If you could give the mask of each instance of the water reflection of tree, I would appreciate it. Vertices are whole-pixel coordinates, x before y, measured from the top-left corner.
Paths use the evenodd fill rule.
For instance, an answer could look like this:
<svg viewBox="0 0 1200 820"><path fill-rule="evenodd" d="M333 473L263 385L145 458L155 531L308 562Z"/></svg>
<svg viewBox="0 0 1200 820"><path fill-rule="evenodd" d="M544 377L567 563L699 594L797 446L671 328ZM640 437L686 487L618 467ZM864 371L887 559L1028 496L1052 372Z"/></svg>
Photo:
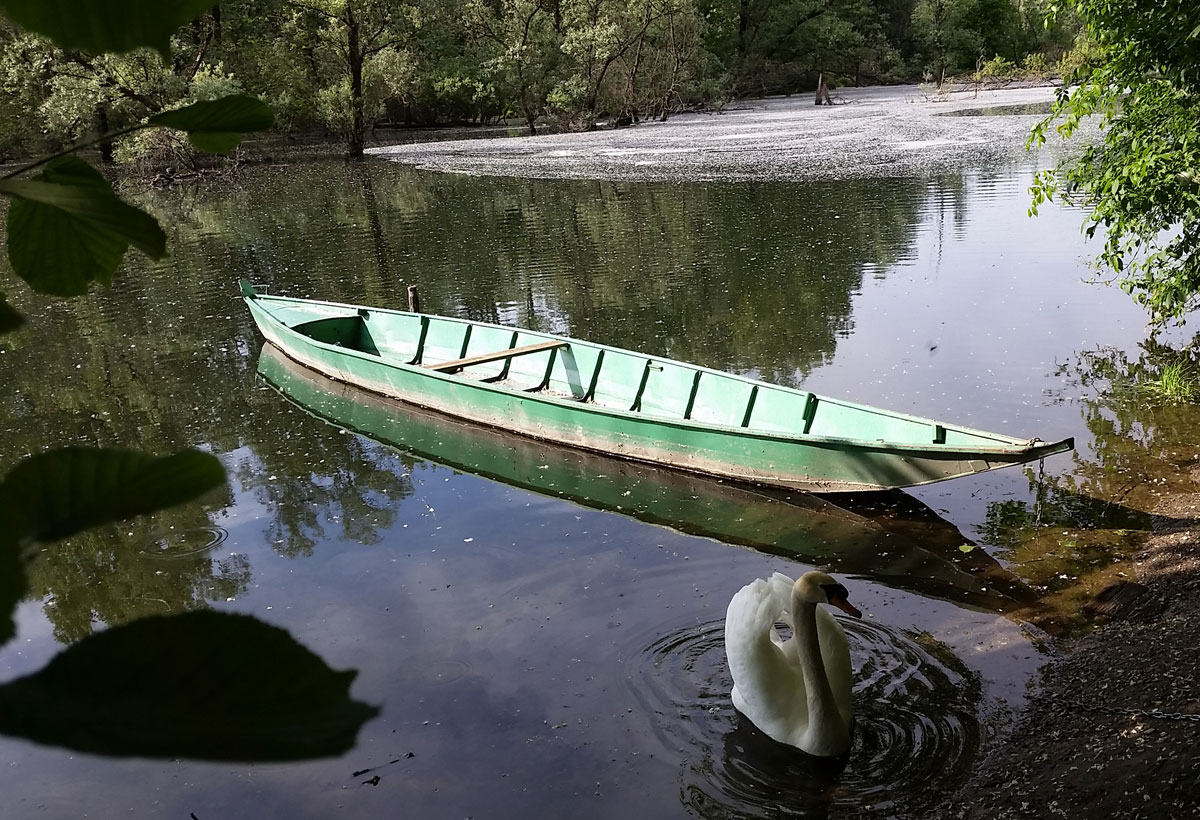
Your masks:
<svg viewBox="0 0 1200 820"><path fill-rule="evenodd" d="M138 520L121 525L88 532L53 547L53 554L29 566L30 597L44 599L44 611L58 640L67 643L83 639L100 623L112 626L149 616L176 613L206 606L210 602L235 597L248 589L251 573L247 557L239 554L212 554L205 550L179 557L159 557L159 547L188 532L198 539L218 540L218 535L201 511L193 507L180 516L164 513L151 520Z"/></svg>
<svg viewBox="0 0 1200 820"><path fill-rule="evenodd" d="M760 370L765 377L791 380L829 358L839 337L850 330L850 305L866 270L880 271L911 254L912 239L929 192L920 180L684 185L502 179L430 174L383 162L350 167L316 164L260 177L205 201L162 202L207 251L227 259L234 254L239 272L297 295L332 296L344 301L398 307L407 303L401 282L420 285L426 310L533 326L726 368ZM237 236L240 249L229 252L229 236Z"/></svg>
<svg viewBox="0 0 1200 820"><path fill-rule="evenodd" d="M0 380L10 387L0 395L0 415L12 421L0 427L0 469L46 443L136 447L163 454L192 445L227 454L247 447L256 457L237 461L235 472L272 512L266 535L281 554L307 554L323 536L325 522L338 521L342 537L361 543L378 541L378 528L391 526L394 505L411 490L405 472L351 435L345 437L301 414L285 413L277 395L253 391L252 331L232 295L211 284L212 266L207 235L201 231L196 242L180 241L171 265L169 286L157 280L169 271L136 266L123 276L119 288L93 299L51 304L32 299L40 334L16 333L5 337L0 358ZM162 554L161 546L186 537L189 543L221 537L216 511L233 503L228 489L202 506L189 505L120 527L89 531L56 545L30 569L30 596L42 600L57 637L65 642L81 639L100 623L114 625L149 615L193 609L243 593L249 586L251 570L245 556L214 550L174 556Z"/></svg>
<svg viewBox="0 0 1200 820"><path fill-rule="evenodd" d="M1180 350L1153 338L1142 342L1135 358L1119 350L1104 348L1085 353L1061 368L1068 394L1093 393L1079 407L1091 436L1090 451L1080 448L1073 453L1074 469L1069 473L1045 476L1026 468L1033 502L1011 499L989 503L980 538L1001 548L1018 573L1052 597L1057 595L1062 612L1077 613L1080 601L1120 575L1121 561L1135 553L1150 529L1152 513L1162 492L1195 492L1200 443L1194 433L1200 423L1200 407L1192 403L1171 401L1153 388L1166 364L1182 361L1197 362L1200 337Z"/></svg>
<svg viewBox="0 0 1200 820"><path fill-rule="evenodd" d="M1097 397L1083 404L1084 419L1093 436L1093 457L1085 460L1077 454L1077 472L1081 476L1080 491L1096 497L1122 501L1124 505L1150 512L1163 491L1191 492L1195 489L1191 473L1200 454L1200 443L1194 434L1200 419L1200 407L1193 403L1173 400L1154 389L1166 365L1187 361L1193 369L1200 358L1200 335L1184 346L1172 347L1154 336L1140 343L1135 359L1122 351L1104 348L1083 354L1067 373L1077 389L1093 391Z"/></svg>
<svg viewBox="0 0 1200 820"><path fill-rule="evenodd" d="M160 453L194 445L227 455L239 483L270 511L264 534L281 554L307 555L331 534L369 544L394 521L399 501L412 492L406 464L396 455L288 409L276 395L253 389L253 354L259 339L236 293L239 276L286 287L293 294L396 307L407 304L403 284L417 283L429 310L546 328L785 381L794 380L831 356L839 336L850 330L851 302L867 270L880 271L909 254L928 188L920 181L685 186L531 181L430 174L387 163L316 164L248 173L219 186L141 194L141 202L173 227L172 258L156 264L133 257L114 290L89 300L51 305L18 293L41 332L5 336L0 376L11 389L0 396L0 413L19 422L0 427L1 467L46 443L128 446ZM61 562L47 562L34 587L64 638L78 637L98 621L113 623L152 611L187 609L239 593L249 581L248 567L222 567L207 556L179 562L168 571L136 557L158 534L146 529L121 548L111 536L87 537L63 546ZM180 531L210 527L213 511L233 502L228 496L209 500L209 513L157 522Z"/></svg>
<svg viewBox="0 0 1200 820"><path fill-rule="evenodd" d="M361 437L344 433L291 407L273 391L258 391L252 417L259 422L249 443L255 458L244 460L232 470L239 483L270 511L271 517L264 534L278 553L293 557L313 554L320 543L336 534L345 541L367 545L380 542L379 531L392 528L399 503L412 494L411 467L399 455Z"/></svg>

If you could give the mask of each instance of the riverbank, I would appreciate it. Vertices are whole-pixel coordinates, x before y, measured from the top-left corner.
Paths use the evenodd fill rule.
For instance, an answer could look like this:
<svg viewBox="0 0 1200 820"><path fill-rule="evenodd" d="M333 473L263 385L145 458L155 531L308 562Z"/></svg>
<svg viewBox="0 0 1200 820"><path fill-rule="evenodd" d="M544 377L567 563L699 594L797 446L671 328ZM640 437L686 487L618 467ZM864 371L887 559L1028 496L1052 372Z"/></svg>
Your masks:
<svg viewBox="0 0 1200 820"><path fill-rule="evenodd" d="M815 106L810 95L738 102L719 112L679 114L666 122L646 121L634 127L532 137L448 141L371 148L369 153L426 169L447 172L549 179L586 179L667 181L845 179L871 177L916 177L951 173L983 165L1028 164L1036 159L1024 148L1031 126L1047 114L1056 90L1053 86L962 90L929 96L916 86L838 89L833 106ZM1052 163L1061 145L1049 144L1037 162Z"/></svg>
<svg viewBox="0 0 1200 820"><path fill-rule="evenodd" d="M1169 818L1175 820L1200 817L1200 758L1194 754L1200 743L1200 653L1195 650L1200 621L1200 468L1192 467L1189 477L1197 492L1165 495L1156 511L1155 532L1134 562L1139 582L1147 587L1124 618L1105 625L1068 647L1064 656L1048 668L1035 696L1010 733L998 742L964 789L945 805L939 815L967 820L1013 820L1029 818Z"/></svg>

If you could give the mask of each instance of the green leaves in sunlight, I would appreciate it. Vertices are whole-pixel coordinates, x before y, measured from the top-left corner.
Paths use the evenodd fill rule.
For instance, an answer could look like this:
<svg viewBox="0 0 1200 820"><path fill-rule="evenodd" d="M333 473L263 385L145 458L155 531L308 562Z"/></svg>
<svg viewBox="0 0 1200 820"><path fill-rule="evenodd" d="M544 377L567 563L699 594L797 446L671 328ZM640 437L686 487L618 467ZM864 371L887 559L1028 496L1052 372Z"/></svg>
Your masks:
<svg viewBox="0 0 1200 820"><path fill-rule="evenodd" d="M334 671L283 630L248 616L199 611L177 615L147 618L88 637L57 655L42 671L0 687L0 731L36 741L104 755L202 759L225 761L282 761L337 755L353 747L359 728L379 710L348 697L355 671Z"/></svg>
<svg viewBox="0 0 1200 820"><path fill-rule="evenodd" d="M71 535L83 529L155 511L190 500L222 484L224 480L224 469L216 457L192 449L161 458L127 450L74 448L55 450L23 460L5 478L0 487L0 493L22 525L18 529L27 538L40 541L57 540Z"/></svg>
<svg viewBox="0 0 1200 820"><path fill-rule="evenodd" d="M121 53L141 47L150 47L169 57L171 35L180 27L214 5L214 0L0 0L0 9L11 20L26 29L49 37L61 46L97 53L106 52Z"/></svg>
<svg viewBox="0 0 1200 820"><path fill-rule="evenodd" d="M197 149L213 153L225 153L236 147L244 132L267 130L274 123L274 115L268 106L256 98L245 95L232 95L217 100L201 102L155 115L148 120L147 124L174 128L187 132L192 143Z"/></svg>
<svg viewBox="0 0 1200 820"><path fill-rule="evenodd" d="M14 199L7 216L8 252L14 271L37 291L51 295L70 296L85 294L91 281L109 283L130 243L155 260L165 255L166 236L154 217L122 201L99 171L71 154L49 163L42 174L31 180L0 179L0 191Z"/></svg>

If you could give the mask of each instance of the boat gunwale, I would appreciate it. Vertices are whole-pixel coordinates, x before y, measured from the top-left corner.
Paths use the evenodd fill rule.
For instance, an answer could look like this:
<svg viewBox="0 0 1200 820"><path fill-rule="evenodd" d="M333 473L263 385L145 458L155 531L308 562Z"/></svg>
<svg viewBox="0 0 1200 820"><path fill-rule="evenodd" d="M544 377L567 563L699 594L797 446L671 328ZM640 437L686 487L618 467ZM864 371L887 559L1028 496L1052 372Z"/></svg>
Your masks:
<svg viewBox="0 0 1200 820"><path fill-rule="evenodd" d="M960 455L966 457L999 456L1027 460L1073 450L1073 437L1050 443L1038 439L1026 440L848 401L670 358L541 331L456 317L260 293L244 296L245 301L268 301L348 310L350 318L362 311L436 320L526 333L548 339L673 363L747 384L813 395L821 402L916 423L941 426L945 430L994 439L1007 439L1011 445L969 446L936 443L912 444L831 436L781 433L626 411L555 395L530 392L466 377L456 373L446 373L383 356L320 341L299 331L277 318L265 307L264 312L280 328L309 344L339 355L351 355L363 361L377 363L418 375L543 403L567 407L577 411L624 419L638 419L679 429L702 430L760 440L810 446L837 448L853 447L865 451L888 453L936 453L939 458ZM382 392L363 385L357 385L372 392Z"/></svg>

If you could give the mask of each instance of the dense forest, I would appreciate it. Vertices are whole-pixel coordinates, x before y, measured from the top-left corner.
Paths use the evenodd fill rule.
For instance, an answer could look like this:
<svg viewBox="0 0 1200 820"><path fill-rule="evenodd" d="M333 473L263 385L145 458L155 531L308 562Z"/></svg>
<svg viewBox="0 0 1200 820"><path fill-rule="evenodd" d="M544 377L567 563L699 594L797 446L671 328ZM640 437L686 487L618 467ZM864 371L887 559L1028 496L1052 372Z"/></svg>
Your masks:
<svg viewBox="0 0 1200 820"><path fill-rule="evenodd" d="M116 132L161 111L242 91L262 97L276 112L276 129L283 135L329 133L344 139L351 154L359 154L375 126L518 122L527 128L589 129L601 123L621 124L724 103L740 97L793 93L814 88L820 76L832 86L917 81L936 82L960 74L1052 73L1078 55L1075 20L1067 15L1048 28L1044 23L1047 0L222 0L175 34L169 62L150 49L115 55L65 49L0 20L0 159L71 144L87 135ZM187 163L191 149L183 135L159 128L101 144L104 162L127 162L150 157Z"/></svg>

